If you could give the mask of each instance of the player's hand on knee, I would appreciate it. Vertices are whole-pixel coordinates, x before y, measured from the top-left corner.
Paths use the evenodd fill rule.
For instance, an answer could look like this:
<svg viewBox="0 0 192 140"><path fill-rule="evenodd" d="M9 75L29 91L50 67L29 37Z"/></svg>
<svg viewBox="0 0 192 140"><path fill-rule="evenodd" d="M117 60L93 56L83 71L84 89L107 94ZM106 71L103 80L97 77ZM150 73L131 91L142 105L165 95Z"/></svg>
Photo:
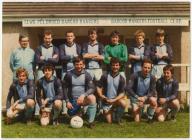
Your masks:
<svg viewBox="0 0 192 140"><path fill-rule="evenodd" d="M19 102L19 100L18 100L13 104L12 108L14 111Z"/></svg>
<svg viewBox="0 0 192 140"><path fill-rule="evenodd" d="M145 102L146 98L147 97L140 97L137 99L141 102Z"/></svg>
<svg viewBox="0 0 192 140"><path fill-rule="evenodd" d="M159 102L161 105L165 103L166 103L166 98L161 98L160 97Z"/></svg>
<svg viewBox="0 0 192 140"><path fill-rule="evenodd" d="M139 101L138 105L139 107L143 107L144 106L144 102L143 101Z"/></svg>
<svg viewBox="0 0 192 140"><path fill-rule="evenodd" d="M117 101L114 99L107 99L107 103L112 104Z"/></svg>
<svg viewBox="0 0 192 140"><path fill-rule="evenodd" d="M54 54L52 58L56 59L58 56L57 54Z"/></svg>
<svg viewBox="0 0 192 140"><path fill-rule="evenodd" d="M42 107L45 107L46 106L48 102L48 98L44 99L46 100L41 100L42 102Z"/></svg>
<svg viewBox="0 0 192 140"><path fill-rule="evenodd" d="M85 95L81 95L77 100L77 104L80 105L82 105L84 102Z"/></svg>
<svg viewBox="0 0 192 140"><path fill-rule="evenodd" d="M47 97L44 101L44 105L47 105L49 100Z"/></svg>
<svg viewBox="0 0 192 140"><path fill-rule="evenodd" d="M102 100L103 102L107 104L108 103L107 100L108 100L107 97L103 97Z"/></svg>
<svg viewBox="0 0 192 140"><path fill-rule="evenodd" d="M69 109L73 109L73 105L69 102L67 102L66 107Z"/></svg>

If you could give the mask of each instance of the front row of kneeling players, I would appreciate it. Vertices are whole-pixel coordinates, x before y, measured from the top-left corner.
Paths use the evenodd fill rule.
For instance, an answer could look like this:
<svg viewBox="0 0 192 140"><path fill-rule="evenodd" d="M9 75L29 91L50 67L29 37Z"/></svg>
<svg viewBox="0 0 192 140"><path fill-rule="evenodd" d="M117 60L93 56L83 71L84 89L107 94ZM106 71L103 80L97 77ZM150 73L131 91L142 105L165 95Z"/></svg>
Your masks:
<svg viewBox="0 0 192 140"><path fill-rule="evenodd" d="M127 85L125 87L125 80L119 72L120 67L120 63L118 59L114 58L111 59L111 72L102 75L102 76L96 87L93 82L91 77L84 68L84 60L80 57L76 57L73 62L75 68L66 74L62 81L53 75L54 67L47 63L43 68L44 77L38 80L36 84L36 94L37 102L40 107L40 121L42 125L48 125L50 120L51 120L54 125L58 125L59 121L58 119L62 109L62 100L65 99L68 111L68 115L71 116L80 115L82 110L85 110L88 117L88 125L91 129L93 127L96 114L97 105L95 93L97 93L98 100L102 102L99 108L103 109L103 113L108 123L112 123L112 121L119 123L121 122L121 118L127 105L125 98L125 90L127 92L131 102L132 110L135 122L139 122L143 114L143 109L145 104L149 104L147 111L148 123L152 122L154 119L154 113L158 121L163 121L167 118L174 120L177 112L179 111L179 100L177 99L178 89L178 81L173 77L174 71L173 67L170 65L165 66L163 70L164 74L161 78L156 81L154 76L151 74L152 62L146 58L142 63L142 70L131 75ZM19 112L23 112L25 116L25 120L30 124L34 109L35 103L34 98L35 94L35 85L32 80L28 80L28 75L26 70L20 67L17 71L18 80L13 82L10 88L7 99L7 122L9 122L18 115ZM15 104L11 105L12 96Z"/></svg>

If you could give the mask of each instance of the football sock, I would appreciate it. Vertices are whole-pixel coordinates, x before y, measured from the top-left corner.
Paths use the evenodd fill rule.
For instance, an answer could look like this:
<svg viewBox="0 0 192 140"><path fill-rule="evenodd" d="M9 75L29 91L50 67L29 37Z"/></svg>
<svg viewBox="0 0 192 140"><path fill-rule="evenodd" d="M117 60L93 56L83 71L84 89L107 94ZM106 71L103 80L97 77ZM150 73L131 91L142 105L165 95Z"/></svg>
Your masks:
<svg viewBox="0 0 192 140"><path fill-rule="evenodd" d="M152 119L155 112L155 109L149 106L147 112L149 120L150 119Z"/></svg>
<svg viewBox="0 0 192 140"><path fill-rule="evenodd" d="M63 107L62 105L62 112L66 114L67 114L67 110L69 109L67 109L65 100L62 100L63 105L62 103Z"/></svg>
<svg viewBox="0 0 192 140"><path fill-rule="evenodd" d="M54 108L53 111L53 120L57 119L58 118L60 113L62 109L63 108L56 109L58 108Z"/></svg>
<svg viewBox="0 0 192 140"><path fill-rule="evenodd" d="M175 117L177 113L179 110L179 108L171 108L171 112L170 110L171 116Z"/></svg>
<svg viewBox="0 0 192 140"><path fill-rule="evenodd" d="M25 115L26 119L31 119L32 118L33 110L34 112L34 107L30 108L27 108L25 112Z"/></svg>
<svg viewBox="0 0 192 140"><path fill-rule="evenodd" d="M96 105L98 104L90 104L92 105L88 105L87 113L88 117L88 122L91 123L94 121L96 113Z"/></svg>
<svg viewBox="0 0 192 140"><path fill-rule="evenodd" d="M116 112L116 117L117 121L120 121L121 117L122 117L124 112L124 108L120 106L118 106Z"/></svg>

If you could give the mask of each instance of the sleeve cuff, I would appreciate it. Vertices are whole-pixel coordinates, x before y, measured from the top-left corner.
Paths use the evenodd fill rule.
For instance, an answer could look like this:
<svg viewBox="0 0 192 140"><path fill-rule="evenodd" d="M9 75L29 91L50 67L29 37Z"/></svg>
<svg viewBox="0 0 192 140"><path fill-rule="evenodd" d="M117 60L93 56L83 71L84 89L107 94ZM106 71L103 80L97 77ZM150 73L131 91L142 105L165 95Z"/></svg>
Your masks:
<svg viewBox="0 0 192 140"><path fill-rule="evenodd" d="M145 100L149 99L148 98L148 96L144 96Z"/></svg>
<svg viewBox="0 0 192 140"><path fill-rule="evenodd" d="M84 95L85 97L89 95L87 93L83 93L85 94L81 94Z"/></svg>
<svg viewBox="0 0 192 140"><path fill-rule="evenodd" d="M140 58L142 61L144 59L144 55L141 55Z"/></svg>
<svg viewBox="0 0 192 140"><path fill-rule="evenodd" d="M74 56L72 55L70 55L70 59L73 59Z"/></svg>
<svg viewBox="0 0 192 140"><path fill-rule="evenodd" d="M52 102L53 98L47 98L49 103L51 100Z"/></svg>
<svg viewBox="0 0 192 140"><path fill-rule="evenodd" d="M64 100L67 102L65 103L69 102L69 99Z"/></svg>
<svg viewBox="0 0 192 140"><path fill-rule="evenodd" d="M133 96L138 99L140 97L137 95Z"/></svg>
<svg viewBox="0 0 192 140"><path fill-rule="evenodd" d="M166 101L169 101L169 98L167 96Z"/></svg>
<svg viewBox="0 0 192 140"><path fill-rule="evenodd" d="M21 97L19 100L19 103L23 102L23 99Z"/></svg>

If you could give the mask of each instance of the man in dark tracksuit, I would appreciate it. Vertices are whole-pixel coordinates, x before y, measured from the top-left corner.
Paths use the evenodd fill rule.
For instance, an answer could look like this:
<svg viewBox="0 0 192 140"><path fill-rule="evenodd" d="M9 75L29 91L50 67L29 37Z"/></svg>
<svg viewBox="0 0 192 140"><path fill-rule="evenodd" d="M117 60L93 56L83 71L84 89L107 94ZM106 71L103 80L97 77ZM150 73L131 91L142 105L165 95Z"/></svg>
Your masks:
<svg viewBox="0 0 192 140"><path fill-rule="evenodd" d="M117 121L118 124L120 124L121 118L124 112L125 107L126 107L125 95L125 80L123 76L119 73L120 66L120 62L119 59L115 58L111 58L111 62L110 60L111 66L111 72L110 72L107 74L102 75L102 76L97 86L97 92L99 96L102 101L102 107L104 111L104 115L108 123L112 123L113 120L116 121ZM115 113L114 116L115 116L114 119L113 118L113 113ZM116 111L113 110L116 109Z"/></svg>
<svg viewBox="0 0 192 140"><path fill-rule="evenodd" d="M81 56L81 46L74 41L75 39L75 35L73 31L67 31L65 34L65 36L66 42L63 44L59 46L59 51L60 61L62 65L61 78L62 81L64 77L67 72L73 69L74 69L73 61L74 57ZM62 113L65 114L67 113L66 103L63 99L63 108Z"/></svg>
<svg viewBox="0 0 192 140"><path fill-rule="evenodd" d="M62 66L62 79L61 77L62 81L64 77L68 70L69 71L71 70L74 69L73 60L73 58L81 55L81 46L74 42L75 36L75 35L73 31L67 31L66 34L66 43L61 45L59 48L60 62L61 60Z"/></svg>
<svg viewBox="0 0 192 140"><path fill-rule="evenodd" d="M166 65L163 69L164 73L164 77L163 75L157 82L156 85L158 101L158 106L156 110L157 117L158 121L164 121L166 118L166 116L168 120L170 119L174 121L176 120L175 118L178 111L179 111L180 107L179 101L178 98L178 90L179 86L178 85L178 81L173 77L174 71L174 69L172 65ZM168 112L169 111L171 112Z"/></svg>
<svg viewBox="0 0 192 140"><path fill-rule="evenodd" d="M71 116L78 115L81 109L81 106L88 106L87 111L89 127L92 128L93 128L94 124L93 123L95 118L96 110L96 99L94 95L95 89L92 79L89 73L87 73L84 69L84 60L80 57L76 57L73 61L73 62L75 69L68 72L65 76L63 82L63 86L66 104L66 106L68 109L68 114Z"/></svg>
<svg viewBox="0 0 192 140"><path fill-rule="evenodd" d="M129 48L129 60L131 63L131 73L135 73L136 72L141 71L142 67L141 66L142 61L145 59L150 59L150 47L145 44L144 45L145 33L141 30L137 30L134 35L135 35L136 44L135 44Z"/></svg>
<svg viewBox="0 0 192 140"><path fill-rule="evenodd" d="M15 80L10 87L9 92L7 98L6 106L7 112L7 123L10 123L12 118L16 117L17 113L22 112L20 111L25 111L25 118L28 124L29 123L31 122L31 118L34 110L35 103L34 98L35 88L34 81L32 80L28 80L28 72L23 68L18 68L16 72L16 77L17 75L18 80ZM14 101L14 104L11 105L11 101L13 97Z"/></svg>
<svg viewBox="0 0 192 140"><path fill-rule="evenodd" d="M138 122L140 121L141 117L141 110L144 106L147 103L151 104L150 105L147 111L148 118L148 122L150 123L154 121L152 121L156 106L157 106L156 96L157 96L156 90L156 86L155 77L152 75L150 73L152 66L152 61L148 59L144 59L144 60L142 63L142 71L136 72L138 73L133 73L130 77L130 79L126 88L127 91L129 95L133 111L135 121Z"/></svg>
<svg viewBox="0 0 192 140"><path fill-rule="evenodd" d="M156 44L154 44L151 48L151 53L150 55L154 65L152 70L152 74L156 77L156 80L160 78L162 76L163 72L163 67L167 65L168 64L170 64L173 59L173 52L172 48L169 44L165 43L165 31L163 29L159 28L158 30L157 28L156 37Z"/></svg>
<svg viewBox="0 0 192 140"><path fill-rule="evenodd" d="M104 47L102 43L98 42L97 37L98 37L97 30L96 28L90 28L88 31L89 42L83 44L82 53L83 57L85 60L85 66L86 70L91 76L95 85L99 83L98 82L100 79L103 72L102 69L102 64L104 57ZM100 113L102 112L101 107L101 101L99 100L97 100L98 105L97 108L98 113Z"/></svg>
<svg viewBox="0 0 192 140"><path fill-rule="evenodd" d="M36 80L38 80L45 75L43 73L42 69L43 71L43 66L48 63L52 64L53 66L57 65L57 64L59 60L59 51L52 43L52 32L47 30L47 31L44 32L44 36L43 39L44 43L38 47L35 51L35 64L38 68L36 74ZM38 104L36 104L35 111L35 115L39 115L39 108ZM54 70L54 74L56 77L56 73Z"/></svg>
<svg viewBox="0 0 192 140"><path fill-rule="evenodd" d="M86 70L91 76L95 82L99 81L101 77L102 73L102 70L101 65L104 58L104 45L97 41L97 30L95 28L91 28L90 30L89 28L88 34L89 38L89 42L83 44L82 54L84 59L85 59L85 64Z"/></svg>
<svg viewBox="0 0 192 140"><path fill-rule="evenodd" d="M49 31L45 31L44 34L44 43L38 47L35 51L35 62L36 66L38 66L37 76L37 80L39 80L42 76L43 78L43 73L42 68L43 70L43 65L46 65L44 64L49 63L53 65L54 66L58 63L59 59L59 51L52 43L52 33ZM55 77L56 76L56 72L54 72Z"/></svg>
<svg viewBox="0 0 192 140"><path fill-rule="evenodd" d="M40 79L37 82L37 93L36 91L37 97L37 101L40 107L40 110L42 110L46 107L53 109L53 116L52 121L53 119L53 125L57 125L59 124L58 120L59 122L58 118L61 111L62 107L63 91L62 86L60 79L59 79L54 76L53 77L54 67L50 64L45 64L43 68L44 76Z"/></svg>

